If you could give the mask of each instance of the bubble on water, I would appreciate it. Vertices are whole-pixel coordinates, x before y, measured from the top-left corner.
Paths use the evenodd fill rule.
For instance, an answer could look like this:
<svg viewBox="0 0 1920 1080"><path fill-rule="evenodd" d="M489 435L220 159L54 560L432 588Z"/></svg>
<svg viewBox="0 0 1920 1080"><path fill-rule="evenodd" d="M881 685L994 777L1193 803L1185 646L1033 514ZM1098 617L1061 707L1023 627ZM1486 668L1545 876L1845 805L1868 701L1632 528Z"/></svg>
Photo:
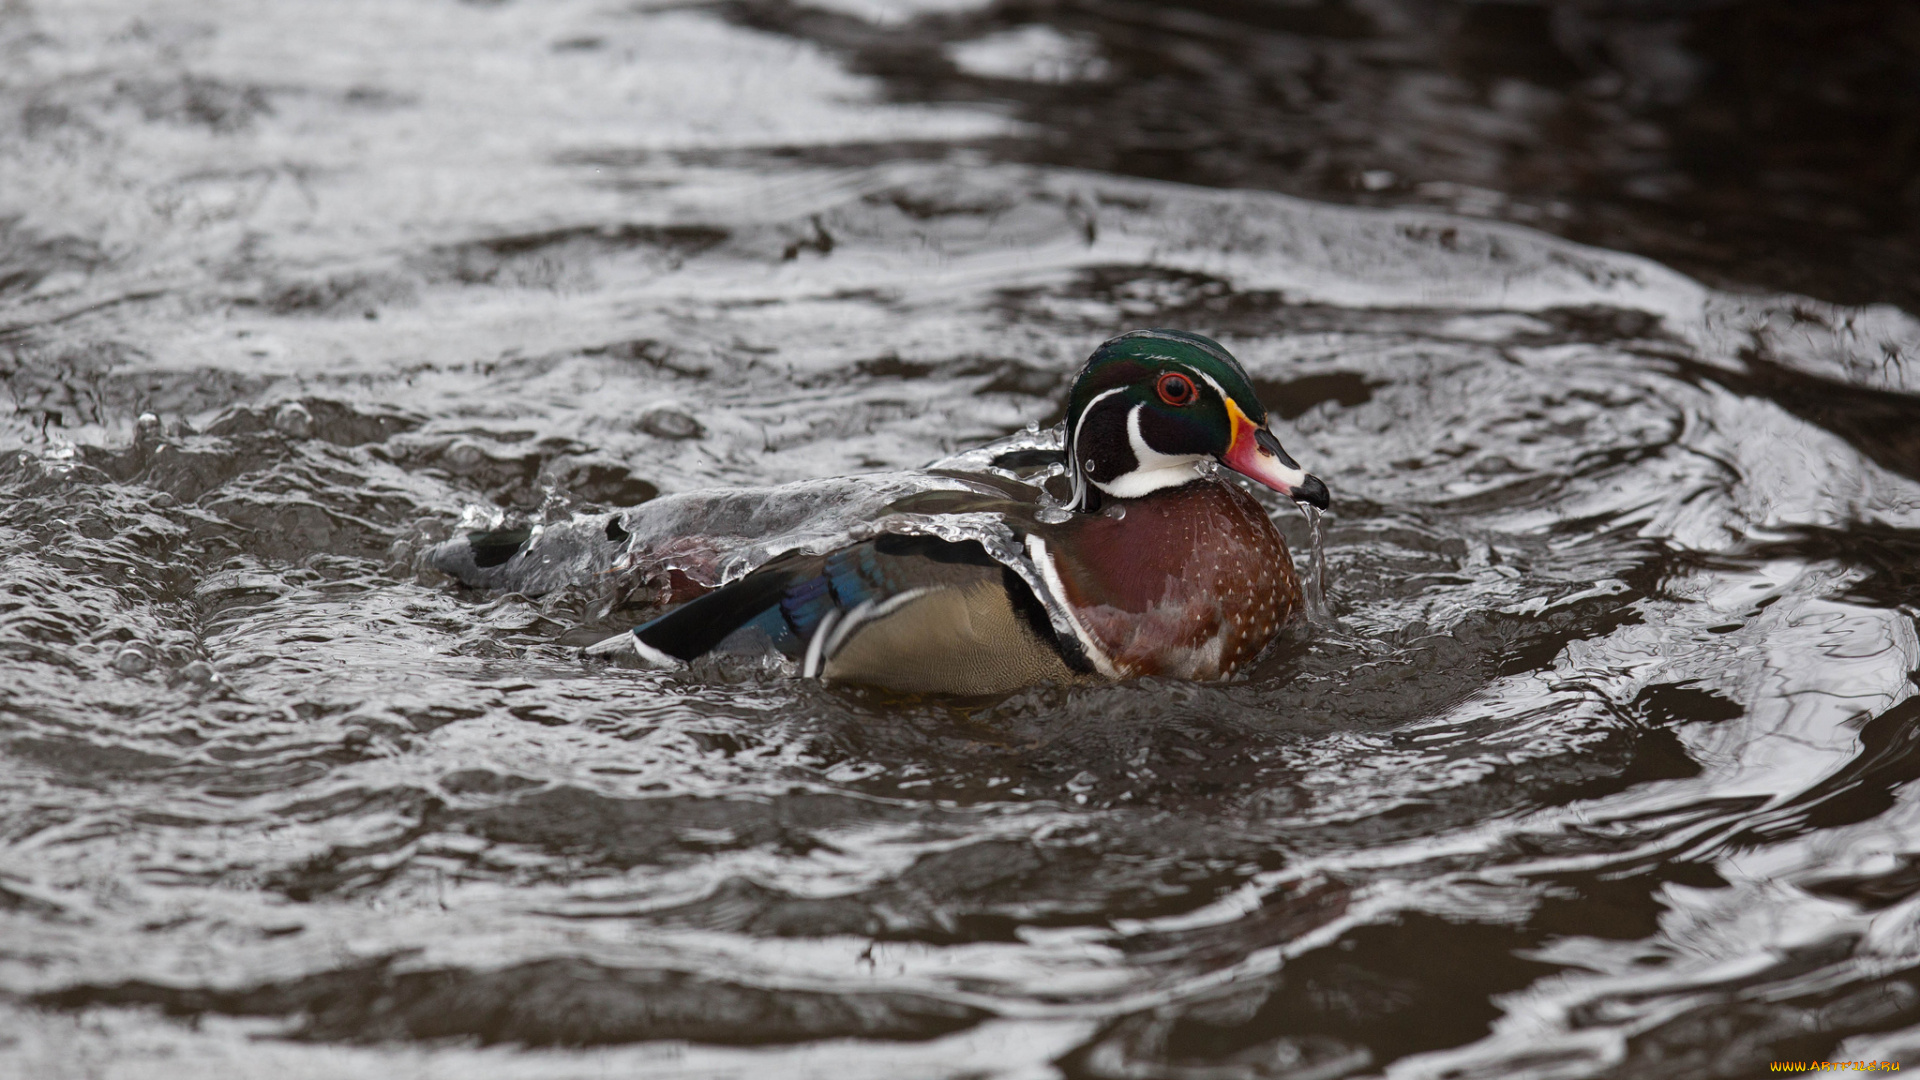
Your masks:
<svg viewBox="0 0 1920 1080"><path fill-rule="evenodd" d="M275 429L290 438L303 439L312 437L314 424L313 417L307 408L300 402L288 402L281 405L273 414L272 423Z"/></svg>
<svg viewBox="0 0 1920 1080"><path fill-rule="evenodd" d="M450 444L440 455L440 460L447 469L456 475L465 475L473 472L487 462L488 456L485 450L474 442L462 440Z"/></svg>
<svg viewBox="0 0 1920 1080"><path fill-rule="evenodd" d="M661 408L648 411L642 415L636 425L640 430L660 438L672 440L681 440L701 438L705 435L705 429L691 416L676 409Z"/></svg>
<svg viewBox="0 0 1920 1080"><path fill-rule="evenodd" d="M149 650L142 645L130 645L121 649L115 656L112 662L113 667L122 674L135 675L149 671L153 665L153 659Z"/></svg>

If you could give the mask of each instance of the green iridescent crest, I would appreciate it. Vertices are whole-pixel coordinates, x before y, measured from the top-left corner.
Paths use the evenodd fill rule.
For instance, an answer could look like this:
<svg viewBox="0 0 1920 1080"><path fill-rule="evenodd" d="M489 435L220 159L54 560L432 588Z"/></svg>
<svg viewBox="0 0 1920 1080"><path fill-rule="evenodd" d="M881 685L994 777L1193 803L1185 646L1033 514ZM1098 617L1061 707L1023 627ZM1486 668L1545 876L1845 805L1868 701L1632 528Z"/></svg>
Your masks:
<svg viewBox="0 0 1920 1080"><path fill-rule="evenodd" d="M1076 428L1086 408L1105 391L1116 388L1132 388L1142 401L1149 396L1155 375L1176 364L1208 378L1255 423L1265 427L1268 418L1243 367L1222 345L1203 335L1172 329L1148 329L1129 332L1110 339L1095 350L1070 390L1067 413L1069 429Z"/></svg>

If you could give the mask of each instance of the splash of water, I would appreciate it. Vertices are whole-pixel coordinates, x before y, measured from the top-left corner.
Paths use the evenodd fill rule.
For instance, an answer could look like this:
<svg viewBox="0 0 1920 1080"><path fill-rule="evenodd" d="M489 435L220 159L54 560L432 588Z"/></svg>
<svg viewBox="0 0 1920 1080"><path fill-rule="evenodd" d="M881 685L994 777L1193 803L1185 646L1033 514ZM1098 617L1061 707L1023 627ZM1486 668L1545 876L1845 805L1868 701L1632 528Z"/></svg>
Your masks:
<svg viewBox="0 0 1920 1080"><path fill-rule="evenodd" d="M1302 581L1302 594L1308 619L1315 626L1331 626L1335 624L1326 597L1326 566L1325 562L1323 512L1315 506L1298 502L1308 524L1310 554Z"/></svg>

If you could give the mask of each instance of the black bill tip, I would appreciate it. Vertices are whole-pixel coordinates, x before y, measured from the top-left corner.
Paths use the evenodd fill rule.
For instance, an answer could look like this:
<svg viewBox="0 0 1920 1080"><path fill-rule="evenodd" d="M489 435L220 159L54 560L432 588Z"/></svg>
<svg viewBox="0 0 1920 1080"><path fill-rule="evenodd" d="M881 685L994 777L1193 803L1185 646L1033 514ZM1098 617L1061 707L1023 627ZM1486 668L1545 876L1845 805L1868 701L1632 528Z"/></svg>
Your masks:
<svg viewBox="0 0 1920 1080"><path fill-rule="evenodd" d="M1328 509L1330 505L1330 493L1323 481L1313 475L1307 475L1304 482L1295 486L1290 495L1296 501L1308 503L1322 510Z"/></svg>

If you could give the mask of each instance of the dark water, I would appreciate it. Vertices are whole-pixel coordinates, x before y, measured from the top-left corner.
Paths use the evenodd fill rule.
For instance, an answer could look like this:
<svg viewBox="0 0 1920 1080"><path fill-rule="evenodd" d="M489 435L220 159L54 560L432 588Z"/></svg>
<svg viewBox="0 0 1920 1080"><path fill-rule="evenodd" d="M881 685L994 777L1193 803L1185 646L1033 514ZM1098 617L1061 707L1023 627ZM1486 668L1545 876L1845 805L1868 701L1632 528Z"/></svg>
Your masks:
<svg viewBox="0 0 1920 1080"><path fill-rule="evenodd" d="M418 3L0 7L0 588L0 1066L28 1077L491 1076L1145 1077L1752 1075L1772 1059L1893 1059L1920 1047L1920 633L1920 326L1880 288L1788 296L1761 261L1720 260L1712 289L1654 262L1463 214L1356 207L1141 178L1156 170L1029 153L1077 130L1005 93L921 94L803 26L943 43L936 60L1038 79L1036 100L1136 63L1091 21L1238 18L1146 7L893 11ZM988 703L906 701L751 672L712 680L581 663L576 646L624 622L591 587L532 597L466 592L419 566L425 548L465 526L548 521L666 493L912 467L1057 417L1066 378L1099 339L1136 325L1190 326L1228 343L1287 422L1287 447L1335 490L1325 563L1331 620L1233 683L1040 688ZM1373 23L1267 28L1317 42L1392 39ZM1739 19L1755 5L1675 6L1660 18ZM1168 38L1166 63L1219 72ZM1421 56L1373 65L1412 79ZM1275 505L1301 553L1304 523Z"/></svg>
<svg viewBox="0 0 1920 1080"><path fill-rule="evenodd" d="M1004 102L1034 129L989 143L1002 156L1199 184L1259 188L1364 205L1421 205L1526 224L1586 242L1648 255L1718 285L1789 290L1844 303L1889 302L1920 307L1920 8L1905 0L1192 0L1165 5L1125 0L1012 0L873 24L888 0L820 0L820 8L777 0L734 0L718 8L739 23L815 40L907 101Z"/></svg>

